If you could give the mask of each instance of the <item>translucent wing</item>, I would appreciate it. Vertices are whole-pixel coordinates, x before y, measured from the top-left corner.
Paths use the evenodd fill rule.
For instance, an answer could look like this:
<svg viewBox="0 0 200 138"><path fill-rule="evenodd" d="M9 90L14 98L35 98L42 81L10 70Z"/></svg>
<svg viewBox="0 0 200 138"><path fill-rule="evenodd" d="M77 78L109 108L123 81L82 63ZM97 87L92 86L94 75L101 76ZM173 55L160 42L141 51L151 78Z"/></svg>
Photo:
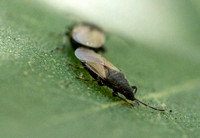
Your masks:
<svg viewBox="0 0 200 138"><path fill-rule="evenodd" d="M88 25L81 24L77 26L72 30L72 36L74 40L83 45L95 48L98 48L102 46L103 44L104 46L105 41L105 37L104 33L100 30L96 28L92 28Z"/></svg>
<svg viewBox="0 0 200 138"><path fill-rule="evenodd" d="M76 49L75 54L76 57L82 62L91 70L99 76L104 79L105 77L106 79L107 73L107 69L105 69L104 64L104 59L98 54L97 54L92 50L85 48L81 47L81 48Z"/></svg>
<svg viewBox="0 0 200 138"><path fill-rule="evenodd" d="M120 70L117 68L111 63L104 58L104 65L111 69L119 72Z"/></svg>

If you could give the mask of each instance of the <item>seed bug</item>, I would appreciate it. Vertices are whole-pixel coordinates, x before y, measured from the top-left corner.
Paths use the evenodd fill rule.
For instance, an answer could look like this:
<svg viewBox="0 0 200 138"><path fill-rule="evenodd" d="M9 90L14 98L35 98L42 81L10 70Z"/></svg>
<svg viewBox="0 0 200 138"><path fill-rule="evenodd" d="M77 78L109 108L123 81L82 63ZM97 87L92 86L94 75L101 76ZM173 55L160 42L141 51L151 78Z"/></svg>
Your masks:
<svg viewBox="0 0 200 138"><path fill-rule="evenodd" d="M115 96L121 99L127 103L131 104L133 107L133 104L129 103L126 99L134 101L139 104L140 103L146 106L155 110L162 111L166 111L163 109L158 109L154 107L150 106L135 98L135 95L137 91L137 87L135 86L130 86L130 85L125 77L117 68L104 58L100 55L96 53L92 50L82 47L75 49L75 55L82 63L85 68L94 79L97 80L98 84L102 86L105 85L112 89L113 91L113 96ZM119 93L125 96L127 98L125 99L119 96L118 93Z"/></svg>
<svg viewBox="0 0 200 138"><path fill-rule="evenodd" d="M72 45L73 48L75 49L79 47L86 47L95 51L105 51L104 45L105 43L105 35L102 29L99 27L93 24L84 22L76 25L70 29L70 32L66 32L66 36L67 34L70 38L70 41Z"/></svg>

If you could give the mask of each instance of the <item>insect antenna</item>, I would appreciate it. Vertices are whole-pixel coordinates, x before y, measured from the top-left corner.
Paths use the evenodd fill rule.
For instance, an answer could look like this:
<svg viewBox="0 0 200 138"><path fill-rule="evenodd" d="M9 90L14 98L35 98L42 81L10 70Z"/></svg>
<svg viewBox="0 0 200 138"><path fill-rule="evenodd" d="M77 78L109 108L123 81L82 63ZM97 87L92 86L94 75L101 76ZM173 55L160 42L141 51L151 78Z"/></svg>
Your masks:
<svg viewBox="0 0 200 138"><path fill-rule="evenodd" d="M166 111L164 109L160 109L156 108L144 103L141 101L135 98L135 100L144 105L155 110L162 111Z"/></svg>

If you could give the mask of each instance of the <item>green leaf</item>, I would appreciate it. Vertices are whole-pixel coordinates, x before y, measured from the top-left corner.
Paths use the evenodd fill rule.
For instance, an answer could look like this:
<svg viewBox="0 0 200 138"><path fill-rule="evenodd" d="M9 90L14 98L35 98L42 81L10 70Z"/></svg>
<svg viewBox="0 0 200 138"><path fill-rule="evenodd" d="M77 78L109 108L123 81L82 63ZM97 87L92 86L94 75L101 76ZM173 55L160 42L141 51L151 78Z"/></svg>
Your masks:
<svg viewBox="0 0 200 138"><path fill-rule="evenodd" d="M68 41L66 50L62 52L54 49L62 46L62 34L74 21L65 14L48 7L43 4L32 1L0 1L1 8L0 9L0 137L164 137L199 137L200 133L200 112L199 108L200 100L200 55L191 58L193 53L200 52L198 46L194 52L194 47L187 47L187 51L179 53L179 50L172 51L154 47L152 43L145 44L138 42L128 42L115 33L106 41L107 52L103 55L123 72L131 84L136 85L139 89L136 95L137 98L153 106L158 107L166 106L166 112L160 112L147 108L142 105L131 108L118 99L111 96L112 90L106 87L100 87L96 82L86 82L75 79L79 74L83 73L83 77L89 79L93 79L86 71L74 69L66 66L69 64L82 65L75 57L70 45ZM196 29L195 33L190 32L190 37L200 35L200 30L188 23L190 28ZM199 18L197 14L193 20L198 24Z"/></svg>

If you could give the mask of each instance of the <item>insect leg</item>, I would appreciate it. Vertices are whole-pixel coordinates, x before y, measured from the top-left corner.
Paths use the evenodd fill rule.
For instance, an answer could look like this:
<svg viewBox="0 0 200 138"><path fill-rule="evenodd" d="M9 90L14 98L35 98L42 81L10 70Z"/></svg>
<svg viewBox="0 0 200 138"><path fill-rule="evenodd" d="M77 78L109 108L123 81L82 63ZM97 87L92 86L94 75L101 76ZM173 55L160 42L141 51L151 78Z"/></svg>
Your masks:
<svg viewBox="0 0 200 138"><path fill-rule="evenodd" d="M70 36L70 32L68 31L67 30L64 34L64 35L69 36Z"/></svg>
<svg viewBox="0 0 200 138"><path fill-rule="evenodd" d="M104 86L104 84L99 76L98 75L96 79L97 81L99 86Z"/></svg>
<svg viewBox="0 0 200 138"><path fill-rule="evenodd" d="M62 41L62 46L58 46L54 49L51 50L51 54L52 53L56 50L64 51L66 46L65 47L66 43L66 38L63 37L65 35L62 33L57 34L53 32L49 33L49 35L55 39L61 39L61 36L63 40L62 39L63 43Z"/></svg>
<svg viewBox="0 0 200 138"><path fill-rule="evenodd" d="M104 85L101 81L97 80L99 86L104 86Z"/></svg>
<svg viewBox="0 0 200 138"><path fill-rule="evenodd" d="M62 52L64 52L66 47L66 43L67 41L65 37L63 37L62 40L62 46L58 46L54 49ZM53 51L53 50L52 49L52 51Z"/></svg>
<svg viewBox="0 0 200 138"><path fill-rule="evenodd" d="M135 95L137 91L137 87L135 86L131 86L134 91L134 93Z"/></svg>
<svg viewBox="0 0 200 138"><path fill-rule="evenodd" d="M70 37L70 32L71 32L73 28L75 23L72 24L68 26L66 26L66 30L64 34L65 35L69 37Z"/></svg>
<svg viewBox="0 0 200 138"><path fill-rule="evenodd" d="M119 96L118 94L119 93L114 91L113 93L112 93L114 97L117 97L124 101L126 103L134 107L134 105L130 103L125 99Z"/></svg>
<svg viewBox="0 0 200 138"><path fill-rule="evenodd" d="M59 35L62 36L62 47L57 47L56 50L64 51L65 50L67 46L66 47L67 42L67 38L70 37L70 33L72 29L72 26L70 26L66 28L68 29L63 33ZM67 36L67 37L66 38L66 36Z"/></svg>

